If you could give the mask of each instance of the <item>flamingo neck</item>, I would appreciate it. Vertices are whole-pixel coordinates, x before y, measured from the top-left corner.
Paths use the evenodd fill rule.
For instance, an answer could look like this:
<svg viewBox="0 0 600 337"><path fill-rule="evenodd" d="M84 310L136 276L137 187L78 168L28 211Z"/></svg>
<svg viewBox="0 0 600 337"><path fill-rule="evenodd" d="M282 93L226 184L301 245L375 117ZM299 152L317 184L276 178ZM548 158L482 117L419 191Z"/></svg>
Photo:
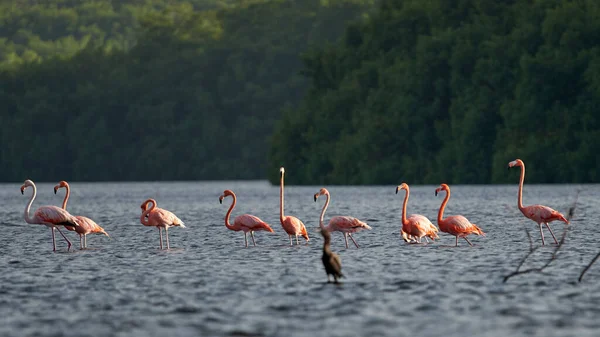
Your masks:
<svg viewBox="0 0 600 337"><path fill-rule="evenodd" d="M24 218L26 222L31 224L35 223L33 219L31 218L29 214L31 206L36 196L37 192L36 186L32 184L33 192L29 201L25 209L24 214Z"/></svg>
<svg viewBox="0 0 600 337"><path fill-rule="evenodd" d="M156 205L154 201L150 201L152 202L149 202L152 206L143 211L141 216L140 218L140 222L144 225L148 226L150 225L149 221L150 220L145 217L155 209Z"/></svg>
<svg viewBox="0 0 600 337"><path fill-rule="evenodd" d="M446 194L447 193L440 207L438 214L437 220L438 224L443 222L443 214L447 203L450 197L450 190L446 190Z"/></svg>
<svg viewBox="0 0 600 337"><path fill-rule="evenodd" d="M326 201L322 209L320 216L320 220L319 224L321 229L325 229L324 222L323 224L324 219L324 215L328 207L330 200L330 196L328 192L326 195Z"/></svg>
<svg viewBox="0 0 600 337"><path fill-rule="evenodd" d="M232 212L232 211L236 204L236 198L235 194L232 194L233 201L229 209L226 214L225 219L225 225L228 229L233 230L234 230L234 226L230 224L230 215Z"/></svg>
<svg viewBox="0 0 600 337"><path fill-rule="evenodd" d="M402 212L402 224L408 224L408 222L406 214L407 204L410 192L408 186L406 189L405 199L404 197Z"/></svg>
<svg viewBox="0 0 600 337"><path fill-rule="evenodd" d="M524 209L524 207L522 201L522 193L524 181L525 173L525 166L523 162L521 165L521 170L519 186L518 193L518 207L522 212Z"/></svg>
<svg viewBox="0 0 600 337"><path fill-rule="evenodd" d="M65 188L66 188L66 192L65 197L62 204L62 207L65 211L67 207L67 203L70 196L70 189L69 185L66 185Z"/></svg>
<svg viewBox="0 0 600 337"><path fill-rule="evenodd" d="M282 172L280 180L280 222L283 223L285 218L284 211L284 175Z"/></svg>

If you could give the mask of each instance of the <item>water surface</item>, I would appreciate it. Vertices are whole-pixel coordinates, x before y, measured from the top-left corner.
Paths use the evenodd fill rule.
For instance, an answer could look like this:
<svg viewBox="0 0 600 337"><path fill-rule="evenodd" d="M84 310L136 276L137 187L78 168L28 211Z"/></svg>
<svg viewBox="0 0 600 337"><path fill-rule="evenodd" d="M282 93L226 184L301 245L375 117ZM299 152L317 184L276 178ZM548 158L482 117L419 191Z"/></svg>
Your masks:
<svg viewBox="0 0 600 337"><path fill-rule="evenodd" d="M472 237L473 248L463 240L454 248L454 238L443 233L437 243L426 245L406 245L399 236L402 193L395 195L395 186L328 187L333 199L325 218L336 215L351 215L368 222L374 229L354 234L361 247L345 249L342 235L334 232L331 247L341 255L345 278L341 285L328 284L320 259L322 239L318 232L318 218L324 199L314 203L312 196L322 186L286 188L286 213L303 219L309 231L311 243L291 247L278 219L278 187L262 182L217 182L137 183L71 183L70 213L91 217L114 237L88 236L88 250L80 250L77 234L67 232L76 249L67 252L65 241L57 235L57 252L53 254L49 228L24 223L23 212L32 190L19 194L20 183L0 185L0 211L4 246L0 254L0 336L414 336L594 336L598 334L600 263L589 271L582 283L577 283L578 274L599 249L600 185L525 185L524 204L542 203L566 213L580 190L575 215L562 252L545 272L518 276L503 284L502 277L512 271L530 247L524 230L529 227L536 245L541 242L535 223L522 217L516 206L517 185L497 186L454 186L445 215L462 214L485 230L487 237ZM271 224L276 233L256 232L257 246L245 248L243 233L227 230L222 221L231 199L219 205L218 198L224 189L235 190L239 202L232 216L250 212ZM170 229L171 251L159 251L158 231L139 224L140 203L151 196L162 207L175 212L189 227ZM413 186L407 212L423 214L434 222L443 196L434 197L435 186ZM61 203L64 189L54 196L51 183L40 183L34 207ZM540 248L523 268L539 266L552 254L553 245ZM551 225L558 237L563 232L562 222ZM546 242L553 242L549 233L545 232Z"/></svg>

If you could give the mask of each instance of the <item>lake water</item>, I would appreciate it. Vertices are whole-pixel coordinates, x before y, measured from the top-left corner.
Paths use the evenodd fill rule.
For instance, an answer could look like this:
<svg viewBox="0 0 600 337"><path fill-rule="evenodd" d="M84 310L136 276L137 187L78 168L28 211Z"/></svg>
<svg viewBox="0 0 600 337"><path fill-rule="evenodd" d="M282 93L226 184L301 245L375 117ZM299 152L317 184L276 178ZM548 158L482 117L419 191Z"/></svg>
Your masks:
<svg viewBox="0 0 600 337"><path fill-rule="evenodd" d="M75 247L68 253L63 239L57 233L57 252L52 252L50 228L25 223L22 214L32 189L20 195L20 183L0 185L3 247L0 251L0 336L443 336L597 336L600 330L600 263L589 270L581 284L576 281L582 269L600 249L598 230L600 215L600 185L524 185L524 205L541 203L566 213L579 190L578 203L563 250L545 272L520 275L502 283L503 276L513 271L530 247L524 229L530 228L536 246L541 243L535 223L523 217L516 207L517 185L452 186L452 196L444 215L463 214L487 233L486 237L470 236L473 248L463 240L454 248L454 237L440 232L441 240L429 245L408 245L399 236L403 192L395 195L395 186L328 187L332 198L325 220L334 215L352 215L369 223L373 229L354 234L361 247L345 249L341 233L332 234L332 249L340 254L346 277L340 285L328 284L321 260L322 238L318 232L318 219L324 200L312 201L321 186L286 188L286 213L304 220L312 241L291 247L278 219L278 187L264 182L218 182L134 183L71 183L70 213L94 218L114 239L90 234L87 250L80 250L77 234L67 231ZM276 233L256 232L257 246L245 248L243 233L226 230L223 219L231 201L230 197L220 204L218 198L225 188L237 193L238 203L231 216L249 212L271 224ZM159 251L158 231L139 224L140 204L148 197L156 198L158 206L175 212L188 227L170 229L171 251ZM435 186L412 186L407 212L427 215L434 224L443 195L434 197ZM64 189L53 194L54 183L40 183L32 210L41 205L61 205ZM551 255L554 244L538 249L523 268L539 266ZM558 237L564 225L555 221L551 226ZM548 232L544 232L547 243L553 242Z"/></svg>

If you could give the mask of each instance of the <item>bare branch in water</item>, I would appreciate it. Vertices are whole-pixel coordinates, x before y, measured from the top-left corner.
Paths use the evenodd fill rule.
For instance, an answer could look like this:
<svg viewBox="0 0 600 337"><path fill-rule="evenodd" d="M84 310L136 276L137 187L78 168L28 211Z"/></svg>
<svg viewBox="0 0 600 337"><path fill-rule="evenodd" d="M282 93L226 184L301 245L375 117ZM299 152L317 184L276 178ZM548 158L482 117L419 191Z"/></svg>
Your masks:
<svg viewBox="0 0 600 337"><path fill-rule="evenodd" d="M560 251L563 245L566 240L567 233L569 229L568 224L565 224L562 236L558 244L555 248L551 256L541 267L535 268L531 268L523 270L521 268L525 262L540 246L534 247L532 238L529 230L525 229L529 241L530 247L529 252L525 255L518 265L515 271L507 275L503 279L504 284L510 278L518 275L536 272L542 273L551 263L557 259L558 252ZM577 192L574 203L572 205L568 210L567 219L570 223L571 218L573 217L577 202L580 191L581 190L577 190ZM580 277L580 282L583 275L595 261L597 259L600 257L600 252L596 257L584 271Z"/></svg>

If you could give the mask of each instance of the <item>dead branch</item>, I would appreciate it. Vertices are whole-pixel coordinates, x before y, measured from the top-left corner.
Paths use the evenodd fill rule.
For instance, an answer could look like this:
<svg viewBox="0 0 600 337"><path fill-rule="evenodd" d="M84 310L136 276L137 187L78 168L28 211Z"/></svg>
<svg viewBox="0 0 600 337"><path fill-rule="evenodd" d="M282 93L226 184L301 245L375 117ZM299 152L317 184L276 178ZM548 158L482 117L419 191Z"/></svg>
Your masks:
<svg viewBox="0 0 600 337"><path fill-rule="evenodd" d="M560 251L566 239L569 228L568 224L565 224L562 236L558 244L555 248L550 258L540 267L536 268L532 268L521 270L521 268L525 262L540 246L533 247L533 241L529 230L526 228L526 233L529 241L530 247L529 251L523 258L518 265L515 271L507 275L503 279L503 283L507 282L507 280L514 276L536 272L542 273L551 263L557 259L558 252ZM567 219L570 223L571 218L573 217L577 202L580 191L581 190L577 190L577 192L574 203L572 205L568 210ZM589 266L586 268L580 277L580 281L585 272L598 257L600 257L600 252Z"/></svg>

